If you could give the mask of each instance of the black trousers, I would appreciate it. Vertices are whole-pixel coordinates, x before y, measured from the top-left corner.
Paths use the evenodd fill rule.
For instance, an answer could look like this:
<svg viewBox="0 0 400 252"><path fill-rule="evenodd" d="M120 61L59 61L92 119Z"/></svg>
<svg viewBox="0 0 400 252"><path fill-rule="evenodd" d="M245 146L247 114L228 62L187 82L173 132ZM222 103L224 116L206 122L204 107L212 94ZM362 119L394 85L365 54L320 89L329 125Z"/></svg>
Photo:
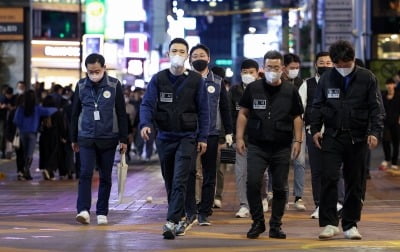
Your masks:
<svg viewBox="0 0 400 252"><path fill-rule="evenodd" d="M269 167L272 178L272 187L273 193L271 217L269 223L271 227L279 227L283 224L281 220L284 214L285 205L287 200L287 194L288 188L287 184L289 168L291 146L279 147L275 144L264 145L260 146L259 145L249 144L247 160L248 164L247 171L247 197L253 222L264 222L264 217L261 193L261 187L263 182L265 169Z"/></svg>
<svg viewBox="0 0 400 252"><path fill-rule="evenodd" d="M207 137L207 149L205 153L201 156L201 160L203 180L201 195L201 200L198 206L196 207L195 191L196 177L196 159L197 153L194 154L192 166L193 166L190 173L188 182L187 197L185 205L186 213L189 217L197 213L204 216L212 216L212 208L214 200L216 181L216 172L217 160L218 144L219 136L215 135L215 136L212 135Z"/></svg>
<svg viewBox="0 0 400 252"><path fill-rule="evenodd" d="M339 218L337 214L336 204L338 200L337 184L340 176L340 169L343 163L343 176L345 184L345 194L342 213L342 227L344 231L356 226L358 221L360 221L364 195L364 191L366 180L366 173L365 158L368 148L367 141L353 143L349 132L339 132L337 136L333 137L325 134L322 143L322 159L321 182L321 191L319 215L319 225L322 227L328 225L338 226L339 222Z"/></svg>

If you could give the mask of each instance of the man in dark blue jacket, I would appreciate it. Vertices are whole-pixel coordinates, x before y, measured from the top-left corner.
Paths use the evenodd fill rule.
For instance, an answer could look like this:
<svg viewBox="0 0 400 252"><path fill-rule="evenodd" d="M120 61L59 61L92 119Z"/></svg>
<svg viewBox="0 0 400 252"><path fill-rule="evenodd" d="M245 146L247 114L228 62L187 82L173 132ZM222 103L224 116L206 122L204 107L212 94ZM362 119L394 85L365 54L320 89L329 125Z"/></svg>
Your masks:
<svg viewBox="0 0 400 252"><path fill-rule="evenodd" d="M337 187L340 169L343 164L343 176L345 183L345 194L342 212L342 226L345 238L350 239L362 239L357 227L357 223L360 219L364 196L366 179L366 168L365 163L368 146L371 150L376 147L383 128L383 122L385 114L381 96L376 77L369 70L355 65L355 54L354 49L350 43L346 41L339 40L330 46L329 53L335 68L327 70L321 77L313 101L311 116L311 132L314 144L322 150L321 191L320 200L319 223L320 227L325 227L319 235L320 239L331 238L339 233L339 218L336 211L336 203L338 198ZM324 135L320 132L323 124L325 128Z"/></svg>
<svg viewBox="0 0 400 252"><path fill-rule="evenodd" d="M128 125L126 115L124 98L120 81L107 75L104 56L95 53L89 55L84 62L87 69L87 77L80 80L77 84L75 91L72 105L71 126L71 137L72 147L75 152L80 152L80 156L81 168L80 172L77 205L78 214L75 219L82 224L90 224L91 190L91 186L94 168L96 164L99 170L100 181L96 209L97 223L103 225L108 223L107 218L110 194L112 182L111 176L116 148L119 142L119 149L121 153L125 153L127 146L127 129Z"/></svg>
<svg viewBox="0 0 400 252"><path fill-rule="evenodd" d="M145 141L149 139L153 122L158 131L156 143L168 198L168 205L167 222L163 227L163 238L168 239L174 239L177 225L184 214L184 205L188 179L197 143L197 151L202 155L206 150L209 125L208 103L203 101L208 99L203 79L198 73L186 69L184 64L188 56L188 44L183 38L174 38L169 45L169 56L171 64L170 68L162 71L153 76L147 88L140 110L140 121L141 135Z"/></svg>

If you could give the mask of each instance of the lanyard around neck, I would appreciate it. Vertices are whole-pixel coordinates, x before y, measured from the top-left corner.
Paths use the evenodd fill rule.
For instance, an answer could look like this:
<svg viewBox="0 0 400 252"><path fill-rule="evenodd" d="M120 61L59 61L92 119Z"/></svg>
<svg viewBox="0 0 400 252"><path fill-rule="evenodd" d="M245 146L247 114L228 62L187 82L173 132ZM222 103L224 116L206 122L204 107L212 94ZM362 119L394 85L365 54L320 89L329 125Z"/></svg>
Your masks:
<svg viewBox="0 0 400 252"><path fill-rule="evenodd" d="M98 103L98 102L103 91L103 87L100 91L99 93L98 91L97 100L95 97L93 92L93 88L91 88L91 94L94 100L95 108L97 111Z"/></svg>

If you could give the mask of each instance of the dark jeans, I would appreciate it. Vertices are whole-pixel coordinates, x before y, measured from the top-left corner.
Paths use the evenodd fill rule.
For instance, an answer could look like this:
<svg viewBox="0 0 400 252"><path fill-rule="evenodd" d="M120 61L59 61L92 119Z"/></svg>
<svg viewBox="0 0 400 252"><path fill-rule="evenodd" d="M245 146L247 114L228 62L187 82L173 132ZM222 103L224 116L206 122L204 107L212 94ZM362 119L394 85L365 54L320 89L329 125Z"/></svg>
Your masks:
<svg viewBox="0 0 400 252"><path fill-rule="evenodd" d="M340 177L340 169L343 163L343 176L345 184L345 195L342 213L342 227L344 231L356 226L358 221L360 220L363 201L364 190L366 181L366 174L365 157L368 147L366 141L360 142L353 144L349 132L339 132L335 138L325 134L322 142L322 158L321 183L321 196L319 214L319 224L322 228L327 225L331 225L338 226L339 220L336 207L336 203L338 200L337 184Z"/></svg>
<svg viewBox="0 0 400 252"><path fill-rule="evenodd" d="M218 149L218 142L219 136L209 136L207 139L207 150L201 157L203 181L201 195L201 201L197 207L198 213L204 216L208 216L212 215L212 208L214 200L216 180L217 153ZM188 182L188 189L187 198L185 206L185 209L188 216L191 216L196 213L195 187L196 181L196 163L195 161L196 155L193 155L194 162L192 162L192 166Z"/></svg>
<svg viewBox="0 0 400 252"><path fill-rule="evenodd" d="M180 221L184 213L184 209L188 179L190 171L192 168L193 153L195 152L196 143L195 139L187 138L181 138L183 139L170 141L158 139L156 140L156 144L161 165L161 170L164 181L167 194L168 204L167 220L176 223Z"/></svg>
<svg viewBox="0 0 400 252"><path fill-rule="evenodd" d="M96 208L96 215L108 215L110 194L112 183L112 171L116 148L100 149L96 147L86 147L80 146L80 163L81 161L79 180L78 190L77 209L78 213L84 210L90 211L92 194L91 192L93 172L96 164L98 168L100 180L98 192L98 198Z"/></svg>
<svg viewBox="0 0 400 252"><path fill-rule="evenodd" d="M265 170L268 166L271 172L273 196L271 217L269 222L270 227L279 227L283 224L281 220L284 214L285 205L287 200L287 184L289 168L291 146L278 147L277 144L271 144L259 145L249 144L248 149L248 156L247 160L248 164L247 177L247 196L252 217L253 222L259 222L264 220L261 192L261 188L263 181Z"/></svg>

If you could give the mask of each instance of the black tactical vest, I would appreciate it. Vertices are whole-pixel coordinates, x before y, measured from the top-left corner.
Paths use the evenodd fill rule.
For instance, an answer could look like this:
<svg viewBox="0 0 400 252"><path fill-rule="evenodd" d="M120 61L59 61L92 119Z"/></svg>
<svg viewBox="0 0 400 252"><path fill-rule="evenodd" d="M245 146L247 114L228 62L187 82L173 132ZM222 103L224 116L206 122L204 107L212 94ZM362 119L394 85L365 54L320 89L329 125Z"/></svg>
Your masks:
<svg viewBox="0 0 400 252"><path fill-rule="evenodd" d="M291 114L292 102L292 98L295 87L287 81L282 83L279 91L272 96L268 92L265 87L265 79L261 79L249 85L252 101L252 106L250 109L250 114L247 126L247 132L250 143L269 142L273 142L281 144L287 144L291 142L293 138L293 117Z"/></svg>
<svg viewBox="0 0 400 252"><path fill-rule="evenodd" d="M158 100L155 115L155 121L157 128L163 131L185 132L190 131L196 131L198 124L196 98L200 82L201 84L201 75L189 70L185 71L183 75L179 77L175 83L171 83L168 74L169 69L167 69L158 73L156 81L158 95Z"/></svg>

